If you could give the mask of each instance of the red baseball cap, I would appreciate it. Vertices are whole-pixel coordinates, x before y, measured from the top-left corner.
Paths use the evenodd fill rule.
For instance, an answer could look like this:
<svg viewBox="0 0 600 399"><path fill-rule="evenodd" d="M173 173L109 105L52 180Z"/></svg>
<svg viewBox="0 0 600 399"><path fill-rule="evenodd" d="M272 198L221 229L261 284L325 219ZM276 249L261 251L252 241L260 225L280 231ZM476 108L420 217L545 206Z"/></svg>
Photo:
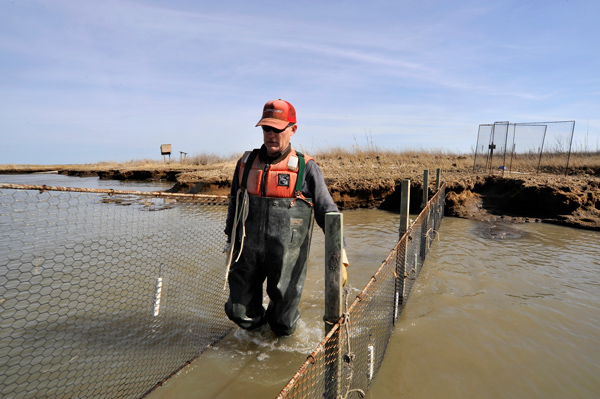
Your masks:
<svg viewBox="0 0 600 399"><path fill-rule="evenodd" d="M296 123L296 112L293 106L288 102L280 99L267 102L264 107L261 120L255 126L270 126L279 129L283 129L290 123Z"/></svg>

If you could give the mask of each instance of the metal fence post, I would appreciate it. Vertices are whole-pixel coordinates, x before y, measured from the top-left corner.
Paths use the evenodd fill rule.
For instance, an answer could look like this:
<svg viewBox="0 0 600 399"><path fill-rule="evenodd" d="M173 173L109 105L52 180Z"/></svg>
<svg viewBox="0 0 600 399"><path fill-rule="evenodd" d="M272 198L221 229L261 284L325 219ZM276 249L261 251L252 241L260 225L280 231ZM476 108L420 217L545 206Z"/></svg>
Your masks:
<svg viewBox="0 0 600 399"><path fill-rule="evenodd" d="M428 196L429 178L429 170L425 168L423 175L423 194L421 206L421 209L424 209L427 204L428 200Z"/></svg>
<svg viewBox="0 0 600 399"><path fill-rule="evenodd" d="M394 313L393 324L395 325L400 307L403 303L405 288L406 251L406 248L407 242L403 249L400 245L398 248L398 252L396 256L396 274L395 285L394 308ZM410 179L403 179L401 187L400 222L399 233L399 239L402 239L403 235L408 231L410 223L409 215L410 203Z"/></svg>
<svg viewBox="0 0 600 399"><path fill-rule="evenodd" d="M343 246L343 214L335 212L330 212L325 215L325 314L324 318L325 324L325 334L329 333L335 323L339 320L343 313L342 286L342 262L341 253ZM328 360L325 372L325 389L324 398L329 399L333 399L337 398L340 391L341 354L340 347L340 330L338 329L331 337L326 345L325 352L325 358Z"/></svg>
<svg viewBox="0 0 600 399"><path fill-rule="evenodd" d="M429 206L426 218L421 226L420 257L419 257L422 266L427 250L428 246L428 232L430 219L431 209ZM428 197L429 175L429 170L425 169L423 176L423 188L422 211L428 206ZM417 264L415 264L415 268L418 273L419 268Z"/></svg>
<svg viewBox="0 0 600 399"><path fill-rule="evenodd" d="M433 204L433 210L432 208L433 216L433 220L432 224L433 226L437 226L438 218L440 217L439 212L439 202L435 204ZM436 173L436 188L435 193L438 193L442 184L441 177L441 168L437 168Z"/></svg>
<svg viewBox="0 0 600 399"><path fill-rule="evenodd" d="M401 194L400 215L399 238L400 240L409 227L409 216L410 184L410 179L403 179L401 187Z"/></svg>

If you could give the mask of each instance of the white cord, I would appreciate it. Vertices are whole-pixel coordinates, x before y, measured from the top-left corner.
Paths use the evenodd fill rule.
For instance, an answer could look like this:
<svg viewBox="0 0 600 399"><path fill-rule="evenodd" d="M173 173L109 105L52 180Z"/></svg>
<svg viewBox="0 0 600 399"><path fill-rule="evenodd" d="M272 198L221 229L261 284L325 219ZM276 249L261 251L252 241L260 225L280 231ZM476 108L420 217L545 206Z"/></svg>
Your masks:
<svg viewBox="0 0 600 399"><path fill-rule="evenodd" d="M232 261L233 255L235 248L235 242L237 234L237 229L238 225L242 220L242 235L240 247L238 255L234 262L236 262L240 259L246 234L245 231L245 222L247 218L249 210L249 198L247 190L243 188L239 188L236 197L236 207L231 236L231 243L228 258L225 277L224 290L227 288L228 276ZM242 194L242 201L240 205L240 194Z"/></svg>

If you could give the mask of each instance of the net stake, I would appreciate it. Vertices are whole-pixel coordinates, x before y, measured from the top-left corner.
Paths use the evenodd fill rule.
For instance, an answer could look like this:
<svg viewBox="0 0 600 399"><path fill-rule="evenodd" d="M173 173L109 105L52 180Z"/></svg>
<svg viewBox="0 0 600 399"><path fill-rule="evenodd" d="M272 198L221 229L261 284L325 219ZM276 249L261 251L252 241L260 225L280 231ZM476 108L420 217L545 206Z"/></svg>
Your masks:
<svg viewBox="0 0 600 399"><path fill-rule="evenodd" d="M325 215L325 314L324 318L325 324L325 334L329 333L335 324L341 317L343 313L342 278L342 261L343 237L343 214L336 212L330 212ZM339 398L341 380L340 375L341 367L340 328L331 336L325 348L325 359L332 359L327 364L325 372L325 388L324 399L330 399Z"/></svg>

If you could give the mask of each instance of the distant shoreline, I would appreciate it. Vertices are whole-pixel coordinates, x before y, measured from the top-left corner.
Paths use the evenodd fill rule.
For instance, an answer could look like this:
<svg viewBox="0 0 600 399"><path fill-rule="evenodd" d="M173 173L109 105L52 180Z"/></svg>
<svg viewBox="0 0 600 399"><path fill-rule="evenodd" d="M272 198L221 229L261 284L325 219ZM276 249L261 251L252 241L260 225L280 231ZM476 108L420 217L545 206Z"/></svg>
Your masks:
<svg viewBox="0 0 600 399"><path fill-rule="evenodd" d="M443 181L447 182L446 203L446 215L472 219L490 223L511 223L544 222L600 231L600 160L598 165L586 164L573 166L571 175L566 176L562 173L539 173L531 172L480 174L473 174L473 157L441 153L389 153L378 151L361 151L349 153L339 150L315 157L322 170L332 196L340 209L375 208L397 211L399 204L399 188L403 179L411 179L411 212L418 213L422 195L423 169L430 169L430 194L435 188L435 170L441 168ZM236 160L216 160L212 164L198 165L159 162L142 164L138 163L81 165L0 165L0 174L53 173L84 177L97 176L101 179L112 180L160 180L174 183L170 192L228 195Z"/></svg>

